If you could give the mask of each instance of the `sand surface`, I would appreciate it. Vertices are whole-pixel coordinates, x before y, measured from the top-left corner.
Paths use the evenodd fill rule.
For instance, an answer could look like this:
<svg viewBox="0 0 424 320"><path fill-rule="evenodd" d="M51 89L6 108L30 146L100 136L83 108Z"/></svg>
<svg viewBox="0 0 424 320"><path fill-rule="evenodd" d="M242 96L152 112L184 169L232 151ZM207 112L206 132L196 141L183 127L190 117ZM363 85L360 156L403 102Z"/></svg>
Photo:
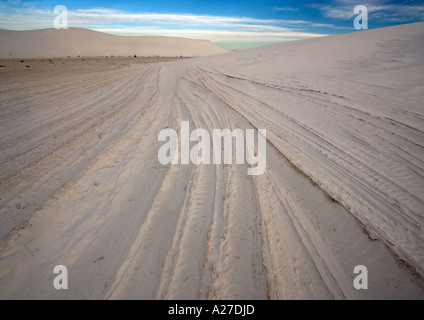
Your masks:
<svg viewBox="0 0 424 320"><path fill-rule="evenodd" d="M48 60L2 60L0 71L0 238L0 298L69 299L424 299L424 249L424 107L423 73L424 23L418 23L337 36L298 41L202 58L173 61L148 61L141 58L55 59L53 65ZM180 129L181 121L189 121L190 128L219 129L267 129L267 170L262 176L248 176L247 165L161 165L158 160L158 133L165 128ZM369 290L356 290L353 286L353 269L357 264L368 267ZM67 265L69 272L69 290L56 290L53 286L55 265Z"/></svg>

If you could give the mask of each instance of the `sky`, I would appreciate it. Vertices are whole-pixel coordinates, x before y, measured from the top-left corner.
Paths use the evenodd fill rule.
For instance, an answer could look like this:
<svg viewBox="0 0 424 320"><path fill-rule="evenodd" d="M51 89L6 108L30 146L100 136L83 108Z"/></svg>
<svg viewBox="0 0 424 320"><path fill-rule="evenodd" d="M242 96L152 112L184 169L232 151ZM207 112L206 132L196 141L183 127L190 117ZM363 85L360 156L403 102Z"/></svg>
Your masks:
<svg viewBox="0 0 424 320"><path fill-rule="evenodd" d="M130 1L64 0L32 0L28 1L10 0L0 0L0 29L17 30L29 30L55 27L53 23L56 16L53 9L58 5L63 5L67 8L68 18L68 27L80 27L118 35L133 36L173 36L197 39L207 39L230 50L244 49L248 47L319 36L352 32L357 32L353 23L356 16L353 9L357 5L366 5L368 12L368 29L424 21L424 1L360 0L355 1L341 0L312 1L274 0L153 0Z"/></svg>

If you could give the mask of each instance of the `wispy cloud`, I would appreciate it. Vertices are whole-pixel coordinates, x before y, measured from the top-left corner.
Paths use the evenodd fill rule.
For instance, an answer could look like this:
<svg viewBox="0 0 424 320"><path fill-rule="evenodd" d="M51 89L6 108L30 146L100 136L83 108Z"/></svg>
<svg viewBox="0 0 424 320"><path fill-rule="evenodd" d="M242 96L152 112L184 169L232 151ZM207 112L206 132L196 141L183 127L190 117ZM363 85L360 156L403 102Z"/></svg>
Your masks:
<svg viewBox="0 0 424 320"><path fill-rule="evenodd" d="M75 22L100 21L105 23L120 22L132 23L155 24L175 24L187 26L227 26L234 23L277 24L282 22L282 20L264 19L258 19L246 17L229 17L205 15L183 14L170 14L148 13L129 13L116 10L106 9L80 9L69 13L69 15Z"/></svg>
<svg viewBox="0 0 424 320"><path fill-rule="evenodd" d="M310 32L310 27L318 27L331 28L336 26L329 24L323 24L300 20L261 19L247 17L202 15L190 14L149 13L141 12L135 13L106 8L93 8L89 9L68 10L68 21L69 27L81 27L119 35L144 36L149 35L172 36L207 39L222 43L237 43L244 42L267 43L321 36L326 34ZM18 2L14 5L2 2L0 6L0 28L6 29L21 30L45 28L52 28L55 15L52 8L41 8L28 4L22 5Z"/></svg>

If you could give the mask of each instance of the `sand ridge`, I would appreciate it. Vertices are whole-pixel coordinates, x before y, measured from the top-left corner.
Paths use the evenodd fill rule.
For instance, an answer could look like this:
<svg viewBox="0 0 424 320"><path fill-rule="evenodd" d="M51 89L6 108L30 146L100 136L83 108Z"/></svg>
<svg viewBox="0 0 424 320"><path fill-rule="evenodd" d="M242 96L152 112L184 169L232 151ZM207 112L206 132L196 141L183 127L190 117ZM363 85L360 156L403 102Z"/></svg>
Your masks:
<svg viewBox="0 0 424 320"><path fill-rule="evenodd" d="M44 29L24 31L15 31L0 29L0 58L59 58L85 56L95 57L98 56L132 56L137 55L146 57L151 56L174 57L179 56L190 57L211 55L226 52L228 51L207 40L202 40L171 37L136 36L120 36L79 28L70 28L68 29Z"/></svg>

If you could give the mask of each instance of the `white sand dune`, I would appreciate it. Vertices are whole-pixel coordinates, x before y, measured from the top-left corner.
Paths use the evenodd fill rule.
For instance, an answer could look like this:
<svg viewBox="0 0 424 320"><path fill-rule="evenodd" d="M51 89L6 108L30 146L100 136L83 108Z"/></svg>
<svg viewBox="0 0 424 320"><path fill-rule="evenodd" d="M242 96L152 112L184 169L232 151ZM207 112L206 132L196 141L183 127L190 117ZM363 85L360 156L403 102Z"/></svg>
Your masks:
<svg viewBox="0 0 424 320"><path fill-rule="evenodd" d="M0 298L71 299L380 299L424 298L423 276L424 272L424 56L424 22L342 35L297 41L202 58L163 63L133 64L84 72L84 66L63 66L66 76L59 72L31 73L19 80L4 78L0 86L0 213L2 244L0 255ZM261 176L247 176L247 165L161 165L158 160L158 132L167 127L179 130L182 120L188 120L191 128L218 129L267 129L267 171ZM56 290L53 286L55 265L67 265L69 272L69 290ZM353 288L353 269L357 264L368 267L368 291Z"/></svg>
<svg viewBox="0 0 424 320"><path fill-rule="evenodd" d="M47 29L23 31L0 30L0 58L53 58L70 56L74 57L79 55L87 57L104 56L127 56L131 55L144 56L155 56L174 57L179 56L190 57L211 55L226 52L226 50L217 46L208 40L199 40L171 37L138 37L118 36L80 28L71 28L67 29Z"/></svg>

